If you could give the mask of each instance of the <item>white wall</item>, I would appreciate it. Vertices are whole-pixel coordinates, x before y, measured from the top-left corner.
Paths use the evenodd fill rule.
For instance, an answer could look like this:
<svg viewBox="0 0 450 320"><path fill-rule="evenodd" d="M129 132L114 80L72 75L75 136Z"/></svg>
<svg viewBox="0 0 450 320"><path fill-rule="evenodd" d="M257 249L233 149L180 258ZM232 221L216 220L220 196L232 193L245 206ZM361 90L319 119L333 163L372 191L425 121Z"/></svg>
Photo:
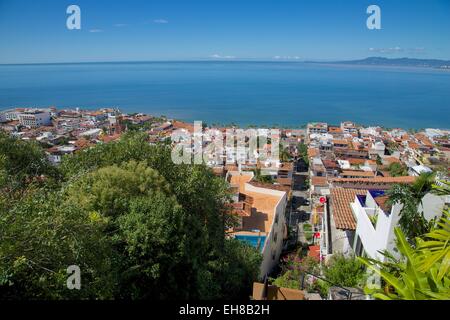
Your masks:
<svg viewBox="0 0 450 320"><path fill-rule="evenodd" d="M283 242L284 228L286 227L285 210L287 202L287 192L257 187L247 183L245 186L246 191L260 193L278 197L280 198L275 208L272 223L272 227L267 237L262 251L263 259L260 269L260 278L263 279L266 274L269 274L278 263L283 247ZM277 242L274 241L274 234L277 233ZM276 224L275 221L278 215L278 221ZM275 259L273 259L273 254L275 255Z"/></svg>
<svg viewBox="0 0 450 320"><path fill-rule="evenodd" d="M361 205L358 199L356 197L355 202L351 203L351 207L355 215L357 221L356 236L359 237L362 243L365 253L371 258L384 261L385 257L378 252L386 250L394 254L393 248L395 247L395 241L394 228L398 223L399 218L398 213L401 206L394 206L390 214L386 214L378 207L375 211L378 216L376 226L374 227L365 210ZM369 204L374 199L368 199Z"/></svg>
<svg viewBox="0 0 450 320"><path fill-rule="evenodd" d="M424 217L428 220L430 220L436 217L441 215L446 201L445 202L445 197L442 197L429 193L422 199L422 203L419 207L419 211L423 211L424 213Z"/></svg>
<svg viewBox="0 0 450 320"><path fill-rule="evenodd" d="M370 257L382 261L386 258L378 252L386 250L398 258L398 252L395 250L396 246L396 239L394 229L398 224L400 217L400 212L402 208L402 204L397 204L393 206L389 214L384 213L375 203L374 199L368 193L366 201L366 205L370 208L377 207L376 211L378 215L375 229L366 212L372 212L367 208L363 208L357 198L351 203L351 207L355 215L357 222L356 234L361 240L365 253ZM428 193L422 200L424 206L420 206L418 210L424 210L424 216L428 221L442 214L442 210L445 202L443 197L436 196Z"/></svg>

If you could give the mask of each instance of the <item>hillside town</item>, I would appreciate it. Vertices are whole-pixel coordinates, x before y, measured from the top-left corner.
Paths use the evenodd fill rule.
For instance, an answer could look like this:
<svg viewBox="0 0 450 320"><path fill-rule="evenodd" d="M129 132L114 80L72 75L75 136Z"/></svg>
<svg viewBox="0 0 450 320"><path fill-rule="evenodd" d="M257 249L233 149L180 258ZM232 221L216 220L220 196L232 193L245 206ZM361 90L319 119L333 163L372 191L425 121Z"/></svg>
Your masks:
<svg viewBox="0 0 450 320"><path fill-rule="evenodd" d="M294 253L302 250L302 255L317 262L320 271L310 273L306 282L314 282L314 278L321 278L320 266L325 265L334 256L361 256L382 261L387 258L382 252L398 255L395 245L395 230L401 217L402 204L389 201L389 190L399 185L413 185L422 175L434 173L437 184L450 180L450 130L433 129L409 130L398 128L364 127L347 120L339 124L310 123L301 129L280 129L280 156L276 162L247 161L243 162L225 155L221 161L210 161L206 163L216 175L228 183L231 196L230 213L236 220L235 225L226 231L226 236L246 242L262 253L259 280L253 284L253 300L275 300L368 299L362 288L342 288L332 282L325 293L303 287L294 289L278 285L275 279L283 276L283 263ZM114 107L96 110L49 108L15 108L0 113L0 130L22 140L35 141L44 148L49 161L57 167L64 157L81 152L97 145L113 143L130 131L146 132L149 144L170 143L171 134L178 130L194 135L194 125L162 116L157 117L139 113L127 114ZM420 206L425 218L429 221L438 217L450 202L449 197L428 193L422 200ZM208 127L209 130L225 133L238 127ZM259 149L270 150L273 141L269 141ZM203 140L205 149L211 141Z"/></svg>

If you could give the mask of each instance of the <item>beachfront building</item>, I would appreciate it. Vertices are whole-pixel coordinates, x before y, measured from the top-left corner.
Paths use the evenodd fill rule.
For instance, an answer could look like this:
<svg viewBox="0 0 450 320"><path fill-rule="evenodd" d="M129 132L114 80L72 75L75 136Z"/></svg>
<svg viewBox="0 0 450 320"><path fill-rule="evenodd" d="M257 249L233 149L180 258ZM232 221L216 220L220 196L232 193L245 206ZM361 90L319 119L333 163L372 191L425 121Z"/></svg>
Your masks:
<svg viewBox="0 0 450 320"><path fill-rule="evenodd" d="M344 134L357 134L358 132L358 128L354 123L349 121L346 121L341 123L341 130L342 130Z"/></svg>
<svg viewBox="0 0 450 320"><path fill-rule="evenodd" d="M328 124L326 123L309 123L307 126L307 135L314 134L326 134L328 131Z"/></svg>
<svg viewBox="0 0 450 320"><path fill-rule="evenodd" d="M260 250L263 256L263 260L260 269L260 278L262 279L271 272L278 263L284 245L284 241L287 237L287 228L285 214L286 205L288 200L288 188L278 185L264 184L252 180L254 176L252 172L231 171L227 173L226 179L229 183L234 196L233 211L239 222L239 226L230 232L230 236L250 244Z"/></svg>
<svg viewBox="0 0 450 320"><path fill-rule="evenodd" d="M7 110L3 112L4 115L7 121L18 121L19 119L19 114L20 114L26 109L16 108L18 109Z"/></svg>
<svg viewBox="0 0 450 320"><path fill-rule="evenodd" d="M0 123L3 123L8 121L6 118L6 114L4 113L0 113Z"/></svg>
<svg viewBox="0 0 450 320"><path fill-rule="evenodd" d="M23 112L18 115L19 121L21 125L26 127L35 128L43 126L47 126L52 124L51 120L51 116L50 112L36 109L31 109Z"/></svg>

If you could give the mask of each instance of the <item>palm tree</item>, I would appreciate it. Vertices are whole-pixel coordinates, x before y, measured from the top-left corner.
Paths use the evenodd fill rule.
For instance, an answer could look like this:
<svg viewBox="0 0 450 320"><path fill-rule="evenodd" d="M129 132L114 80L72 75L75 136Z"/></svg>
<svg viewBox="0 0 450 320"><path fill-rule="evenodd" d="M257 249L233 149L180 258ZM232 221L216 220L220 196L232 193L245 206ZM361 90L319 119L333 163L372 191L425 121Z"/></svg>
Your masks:
<svg viewBox="0 0 450 320"><path fill-rule="evenodd" d="M439 185L433 185L433 193L437 195L446 196L450 195L450 181L439 181Z"/></svg>
<svg viewBox="0 0 450 320"><path fill-rule="evenodd" d="M423 197L431 191L435 178L434 173L424 173L417 178L415 182L411 185L402 184L396 185L390 190L388 191L389 201L391 205L398 203L404 205L400 212L400 217L399 224L406 237L411 241L417 237L430 231L433 222L428 222L424 217L423 212L419 212L419 206L422 202Z"/></svg>
<svg viewBox="0 0 450 320"><path fill-rule="evenodd" d="M431 258L429 253L423 250L413 248L409 243L400 228L396 228L395 232L397 239L397 248L402 256L401 260L396 260L391 256L386 254L388 261L386 264L376 260L358 257L358 259L382 278L386 284L384 288L372 289L366 288L366 293L370 294L375 298L385 300L450 300L450 279L448 269L448 260L435 260L432 264L425 266L424 262ZM427 242L430 240L423 240Z"/></svg>
<svg viewBox="0 0 450 320"><path fill-rule="evenodd" d="M423 239L419 238L417 242L417 248L422 254L419 264L419 271L426 272L437 266L440 266L435 270L437 271L436 278L441 281L445 276L449 274L450 264L450 214L448 210L445 210L441 219L437 224L437 226L430 232L424 235Z"/></svg>
<svg viewBox="0 0 450 320"><path fill-rule="evenodd" d="M386 252L387 262L382 263L376 260L359 258L364 264L381 276L386 284L385 289L366 290L376 298L383 299L429 299L450 300L450 214L448 209L446 208L440 221L433 227L431 231L416 239L416 248L412 247L408 242L401 229L396 228L395 233L397 237L397 248L403 259L397 260ZM445 181L441 181L440 185L433 185L433 193L443 196L450 196L450 183Z"/></svg>
<svg viewBox="0 0 450 320"><path fill-rule="evenodd" d="M291 156L289 151L288 148L283 146L284 145L280 143L279 147L280 153L280 158L281 162L287 162L291 161Z"/></svg>

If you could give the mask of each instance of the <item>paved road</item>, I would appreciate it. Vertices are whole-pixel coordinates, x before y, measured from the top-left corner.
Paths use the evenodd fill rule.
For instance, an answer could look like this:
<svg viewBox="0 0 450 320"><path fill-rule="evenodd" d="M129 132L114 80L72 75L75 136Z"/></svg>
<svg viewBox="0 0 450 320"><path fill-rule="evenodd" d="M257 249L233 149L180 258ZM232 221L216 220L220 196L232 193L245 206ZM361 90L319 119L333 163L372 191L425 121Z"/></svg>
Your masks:
<svg viewBox="0 0 450 320"><path fill-rule="evenodd" d="M294 185L292 195L293 195L289 218L289 226L301 232L297 232L297 237L299 242L304 242L306 241L303 234L303 226L302 226L304 222L309 222L311 217L311 208L309 200L309 190L305 190L305 180L309 174L306 170L298 165L296 165L296 170L293 176L293 180Z"/></svg>

